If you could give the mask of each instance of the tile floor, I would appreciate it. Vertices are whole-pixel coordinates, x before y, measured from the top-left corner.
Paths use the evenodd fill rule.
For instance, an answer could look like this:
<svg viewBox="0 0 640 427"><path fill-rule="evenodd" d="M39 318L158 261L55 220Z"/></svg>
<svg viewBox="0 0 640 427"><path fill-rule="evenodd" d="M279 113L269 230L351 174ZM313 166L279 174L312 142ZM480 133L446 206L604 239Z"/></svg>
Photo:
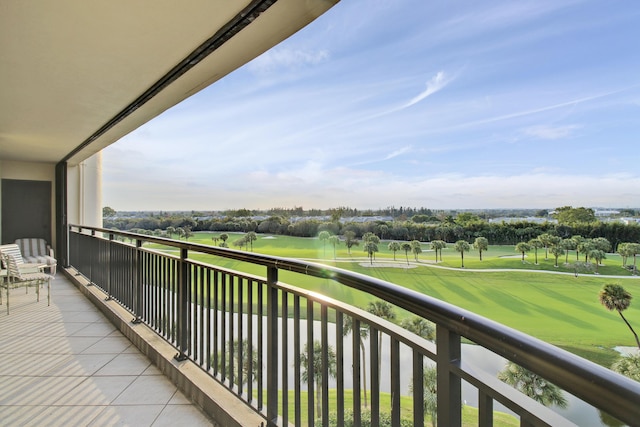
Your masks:
<svg viewBox="0 0 640 427"><path fill-rule="evenodd" d="M143 355L62 275L58 274L52 285L51 306L47 306L46 289L42 289L39 303L32 287L27 295L23 288L11 290L11 313L6 315L6 295L3 291L3 304L0 308L0 426L211 426L210 420L195 406Z"/></svg>

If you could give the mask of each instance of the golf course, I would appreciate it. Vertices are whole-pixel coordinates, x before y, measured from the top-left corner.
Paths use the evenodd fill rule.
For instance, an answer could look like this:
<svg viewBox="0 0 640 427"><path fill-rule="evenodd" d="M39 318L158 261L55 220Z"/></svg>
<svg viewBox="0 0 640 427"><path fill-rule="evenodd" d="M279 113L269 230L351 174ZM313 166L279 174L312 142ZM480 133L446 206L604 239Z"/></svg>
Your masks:
<svg viewBox="0 0 640 427"><path fill-rule="evenodd" d="M489 246L480 259L478 251L472 248L464 254L464 269L461 254L450 244L441 253L442 261L438 261L428 242L422 244L422 252L416 256L411 252L388 250L388 241L381 241L374 258L370 259L362 247L355 246L349 251L344 244L337 243L335 247L329 242L320 239L258 234L252 246L240 249L274 256L303 259L365 274L406 287L461 307L565 349L604 366L608 367L620 356L615 347L630 347L635 345L633 335L617 313L606 310L599 302L598 294L604 285L611 283L622 285L631 295L640 296L640 278L622 267L622 258L616 254L608 254L598 267L598 274L592 268L577 272L574 265L576 258L575 250L559 258L557 268L555 258L543 248L537 250L537 266L534 251L526 253L524 258L513 246ZM372 297L345 287L328 279L321 279L280 271L280 281L299 287L313 290L364 309ZM195 259L213 263L222 267L264 276L264 268L231 260L194 255ZM190 237L189 242L216 246L219 233L201 232ZM640 303L632 304L624 314L631 325L640 327ZM234 241L241 239L244 233L228 233L227 245L235 250ZM397 311L397 321L410 314Z"/></svg>

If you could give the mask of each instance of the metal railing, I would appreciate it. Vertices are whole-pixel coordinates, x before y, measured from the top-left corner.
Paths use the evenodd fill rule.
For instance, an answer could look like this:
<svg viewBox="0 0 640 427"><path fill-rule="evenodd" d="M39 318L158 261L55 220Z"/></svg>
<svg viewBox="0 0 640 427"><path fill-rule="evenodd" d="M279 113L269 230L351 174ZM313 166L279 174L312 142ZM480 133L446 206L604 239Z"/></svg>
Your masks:
<svg viewBox="0 0 640 427"><path fill-rule="evenodd" d="M496 401L515 414L522 426L574 425L561 415L527 397L463 359L461 349L464 338L549 380L570 394L632 426L640 421L640 384L593 363L551 345L460 308L400 286L360 274L313 263L112 230L72 225L69 230L69 265L134 314L133 322L144 322L176 347L178 360L189 358L264 417L267 425L358 425L423 426L436 416L440 426L461 426L463 408L462 383L469 383L477 392L477 426L492 426ZM394 324L355 307L278 280L281 272L317 277L321 286L345 286L368 294L436 324L435 343L419 337ZM266 268L263 276L233 271L217 266L228 259ZM425 373L435 368L435 384L425 383ZM431 389L437 389L436 406L429 402ZM164 246L162 251L144 247L145 242Z"/></svg>

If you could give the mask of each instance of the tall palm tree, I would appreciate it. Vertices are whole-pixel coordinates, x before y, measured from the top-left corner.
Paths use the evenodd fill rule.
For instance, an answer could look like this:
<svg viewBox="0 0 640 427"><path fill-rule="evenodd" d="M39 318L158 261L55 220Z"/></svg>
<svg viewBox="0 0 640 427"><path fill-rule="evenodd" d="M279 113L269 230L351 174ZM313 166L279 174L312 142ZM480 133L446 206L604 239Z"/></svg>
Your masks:
<svg viewBox="0 0 640 427"><path fill-rule="evenodd" d="M396 252L400 250L401 250L401 246L399 242L395 241L389 242L388 249L392 251L393 252L394 260L395 262L396 258Z"/></svg>
<svg viewBox="0 0 640 427"><path fill-rule="evenodd" d="M414 255L416 263L418 260L418 254L422 252L421 244L420 241L416 240L414 240L409 244L411 245L411 249Z"/></svg>
<svg viewBox="0 0 640 427"><path fill-rule="evenodd" d="M531 248L529 244L525 242L520 242L516 244L515 249L516 252L520 252L522 254L522 258L521 259L523 264L525 262L524 257L525 259L525 253L531 250Z"/></svg>
<svg viewBox="0 0 640 427"><path fill-rule="evenodd" d="M579 259L579 254L581 249L581 245L585 240L586 239L582 236L578 235L575 235L570 238L575 241L576 248L575 246L576 254L576 261L580 260Z"/></svg>
<svg viewBox="0 0 640 427"><path fill-rule="evenodd" d="M447 246L446 242L442 240L435 240L431 242L431 249L435 250L436 254L436 264L438 261L438 251L440 254L440 261L442 261L442 249L446 248Z"/></svg>
<svg viewBox="0 0 640 427"><path fill-rule="evenodd" d="M560 244L560 245L565 251L565 264L568 264L568 259L570 249L571 250L576 250L577 246L577 245L576 241L570 238L566 239L563 239Z"/></svg>
<svg viewBox="0 0 640 427"><path fill-rule="evenodd" d="M344 238L345 244L348 250L348 254L351 255L351 248L354 246L358 246L360 242L356 239L356 235L354 231L349 230L344 232Z"/></svg>
<svg viewBox="0 0 640 427"><path fill-rule="evenodd" d="M430 322L422 317L418 316L411 317L405 318L400 322L400 326L417 335L425 339L430 341L434 341L435 337L435 328L432 322Z"/></svg>
<svg viewBox="0 0 640 427"><path fill-rule="evenodd" d="M598 268L602 260L606 258L606 256L605 252L599 249L592 249L587 254L590 259L595 260L595 274L598 274Z"/></svg>
<svg viewBox="0 0 640 427"><path fill-rule="evenodd" d="M322 358L323 349L321 341L315 340L313 344L313 380L316 386L316 391L315 395L316 399L316 412L321 415L322 399L322 395L321 393L323 381L328 381L328 379L323 379ZM308 357L309 351L308 347L310 343L306 343L304 349L304 350L300 355L300 362L302 369L301 378L303 382L307 383L310 381L309 376L309 361ZM336 368L337 364L335 350L330 345L327 350L328 362L328 376L332 378L336 378Z"/></svg>
<svg viewBox="0 0 640 427"><path fill-rule="evenodd" d="M386 320L391 321L395 321L396 315L393 306L389 303L383 300L376 300L369 303L366 310L370 313ZM382 331L378 331L378 373L380 373L381 365L382 341Z"/></svg>
<svg viewBox="0 0 640 427"><path fill-rule="evenodd" d="M481 262L482 260L482 252L488 250L488 239L484 237L477 237L474 242L473 245L475 249L479 251L479 258Z"/></svg>
<svg viewBox="0 0 640 427"><path fill-rule="evenodd" d="M544 233L540 235L539 234L538 238L542 243L545 249L545 260L548 259L548 249L551 245L551 240L550 242L551 235L547 233Z"/></svg>
<svg viewBox="0 0 640 427"><path fill-rule="evenodd" d="M639 349L640 349L640 339L628 321L621 312L625 310L630 306L632 295L624 289L621 285L613 284L606 284L599 293L599 299L602 305L607 309L611 311L616 310L631 331L634 336Z"/></svg>
<svg viewBox="0 0 640 427"><path fill-rule="evenodd" d="M332 244L333 248L334 256L334 260L336 257L336 248L340 241L339 237L335 235L331 235L328 239L329 243Z"/></svg>
<svg viewBox="0 0 640 427"><path fill-rule="evenodd" d="M326 255L326 242L329 238L330 237L330 233L327 231L322 231L318 234L318 238L323 244L323 257L327 256Z"/></svg>
<svg viewBox="0 0 640 427"><path fill-rule="evenodd" d="M535 239L531 239L528 243L530 247L534 248L535 254L535 265L538 265L538 256L537 251L538 249L543 247L544 246L541 240L537 238L533 238Z"/></svg>
<svg viewBox="0 0 640 427"><path fill-rule="evenodd" d="M432 365L424 367L423 380L423 407L424 413L430 415L432 427L437 427L437 368ZM413 381L409 385L409 392L413 395Z"/></svg>
<svg viewBox="0 0 640 427"><path fill-rule="evenodd" d="M412 249L411 244L407 242L405 242L401 244L401 249L405 252L407 263L409 265L408 254Z"/></svg>
<svg viewBox="0 0 640 427"><path fill-rule="evenodd" d="M240 341L234 340L231 346L227 346L225 354L226 365L224 368L227 378L233 373L233 380L234 384L239 384L240 373L242 376L242 383L245 384L253 383L262 371L262 366L259 367L257 350L252 346L248 340L242 340L242 367L238 366L237 360L231 358L231 349L234 355L238 355L240 350ZM221 353L217 356L218 363L217 367L219 371L223 370ZM213 354L211 357L213 361Z"/></svg>
<svg viewBox="0 0 640 427"><path fill-rule="evenodd" d="M370 260L371 266L373 261L374 257L374 254L378 251L378 247L377 244L372 241L365 241L364 244L364 249L367 253Z"/></svg>
<svg viewBox="0 0 640 427"><path fill-rule="evenodd" d="M360 349L362 372L363 384L364 406L368 408L367 391L366 358L365 351L364 342L368 337L369 332L369 328L368 324L364 323L360 323ZM353 328L353 318L350 316L343 316L343 336L347 336L352 332Z"/></svg>
<svg viewBox="0 0 640 427"><path fill-rule="evenodd" d="M629 243L623 242L618 245L617 249L617 253L621 256L622 260L622 267L626 267L628 257L631 256L631 251L629 247L628 248Z"/></svg>
<svg viewBox="0 0 640 427"><path fill-rule="evenodd" d="M253 253L253 242L257 240L257 236L255 232L251 231L246 234L245 238L250 245L251 250Z"/></svg>
<svg viewBox="0 0 640 427"><path fill-rule="evenodd" d="M470 250L470 246L468 242L464 240L458 240L454 245L454 249L460 253L461 255L461 268L464 268L464 252L466 252Z"/></svg>
<svg viewBox="0 0 640 427"><path fill-rule="evenodd" d="M498 373L498 379L512 386L531 398L536 401L546 406L553 404L561 408L566 408L568 403L561 389L543 378L524 368L512 362L508 362L505 368Z"/></svg>
<svg viewBox="0 0 640 427"><path fill-rule="evenodd" d="M565 254L565 250L560 246L559 245L555 245L550 248L550 252L551 252L555 259L555 262L554 267L558 267L558 259L560 256Z"/></svg>

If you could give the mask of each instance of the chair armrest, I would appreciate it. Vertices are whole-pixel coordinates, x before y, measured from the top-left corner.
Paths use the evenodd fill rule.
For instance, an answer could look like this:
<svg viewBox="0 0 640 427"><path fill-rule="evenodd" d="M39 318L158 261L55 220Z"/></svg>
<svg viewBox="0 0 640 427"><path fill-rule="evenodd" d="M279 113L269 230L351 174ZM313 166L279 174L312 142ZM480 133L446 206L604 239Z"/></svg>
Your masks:
<svg viewBox="0 0 640 427"><path fill-rule="evenodd" d="M48 251L48 255L53 258L55 258L54 253L54 251L52 247L48 246L47 247Z"/></svg>

